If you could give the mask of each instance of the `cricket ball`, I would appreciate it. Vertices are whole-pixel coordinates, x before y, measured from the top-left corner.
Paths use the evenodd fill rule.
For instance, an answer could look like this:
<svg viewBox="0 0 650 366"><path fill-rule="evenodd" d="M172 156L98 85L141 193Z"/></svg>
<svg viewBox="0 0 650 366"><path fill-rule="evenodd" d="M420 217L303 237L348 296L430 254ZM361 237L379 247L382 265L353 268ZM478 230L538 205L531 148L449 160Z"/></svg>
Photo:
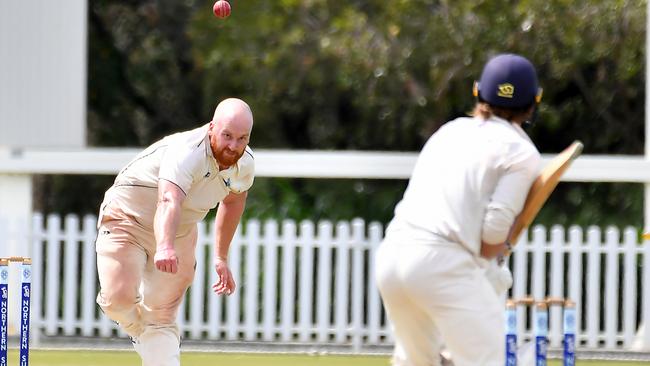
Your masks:
<svg viewBox="0 0 650 366"><path fill-rule="evenodd" d="M228 1L224 0L219 0L214 3L213 8L213 12L216 17L221 18L226 18L230 15L231 11L231 7Z"/></svg>

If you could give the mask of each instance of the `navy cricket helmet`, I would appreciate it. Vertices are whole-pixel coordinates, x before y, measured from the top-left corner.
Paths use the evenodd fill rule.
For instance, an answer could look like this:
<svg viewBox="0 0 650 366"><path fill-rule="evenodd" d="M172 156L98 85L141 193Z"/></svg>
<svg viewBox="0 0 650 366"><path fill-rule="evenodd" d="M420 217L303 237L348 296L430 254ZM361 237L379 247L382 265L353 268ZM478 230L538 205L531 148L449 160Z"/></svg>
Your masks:
<svg viewBox="0 0 650 366"><path fill-rule="evenodd" d="M474 84L474 96L487 103L498 107L518 109L528 107L541 101L542 93L542 89L538 85L538 80L535 68L529 60L519 55L513 54L500 54L490 59L485 65L479 82Z"/></svg>

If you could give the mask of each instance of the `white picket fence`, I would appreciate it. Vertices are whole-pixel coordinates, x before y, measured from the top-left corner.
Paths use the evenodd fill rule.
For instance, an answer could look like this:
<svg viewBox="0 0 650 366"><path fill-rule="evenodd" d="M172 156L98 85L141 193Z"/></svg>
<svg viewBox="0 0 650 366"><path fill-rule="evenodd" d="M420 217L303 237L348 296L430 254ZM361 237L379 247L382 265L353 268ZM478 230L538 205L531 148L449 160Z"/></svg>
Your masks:
<svg viewBox="0 0 650 366"><path fill-rule="evenodd" d="M357 219L350 222L331 223L259 221L251 220L241 225L231 246L230 265L238 284L238 291L230 297L218 297L209 290L217 275L212 269L212 225L201 224L197 248L197 263L195 280L186 297L178 320L185 339L224 341L277 342L322 346L341 345L356 353L368 347L389 346L393 341L374 281L374 253L383 237L383 226ZM554 227L549 231L542 227L535 227L530 240L522 239L510 261L515 280L510 296L517 298L531 294L538 298L549 296L568 297L577 303L579 345L588 349L629 350L649 303L650 293L646 288L650 282L650 248L638 241L638 229L626 228L622 234L615 227L604 230ZM97 309L95 298L98 289L94 245L96 234L95 217L60 216L35 214L28 233L25 225L8 226L0 221L0 238L12 238L30 243L33 260L33 291L32 330L46 336L68 335L109 337L123 334ZM551 347L561 346L561 309L553 308L550 314ZM525 337L530 337L530 312L521 307L518 311L520 332Z"/></svg>

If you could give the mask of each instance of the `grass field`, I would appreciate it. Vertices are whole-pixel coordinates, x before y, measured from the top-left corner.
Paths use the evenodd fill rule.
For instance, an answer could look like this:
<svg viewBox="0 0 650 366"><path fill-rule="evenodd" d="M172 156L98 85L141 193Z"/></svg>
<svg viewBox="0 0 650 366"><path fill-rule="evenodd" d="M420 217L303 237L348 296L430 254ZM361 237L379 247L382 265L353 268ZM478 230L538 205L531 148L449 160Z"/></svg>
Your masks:
<svg viewBox="0 0 650 366"><path fill-rule="evenodd" d="M212 366L216 365L223 366L299 366L304 365L313 366L389 366L389 358L384 356L352 356L316 355L255 354L217 353L197 352L183 352L182 357L182 366ZM37 366L104 366L126 365L140 366L140 361L134 351L101 351L79 350L31 350L30 355L30 365ZM580 361L579 361L577 365L602 366L625 366L648 365L647 362ZM9 360L8 365L18 365L18 353L15 349L9 352ZM549 365L556 366L562 365L560 361L554 360L549 362Z"/></svg>

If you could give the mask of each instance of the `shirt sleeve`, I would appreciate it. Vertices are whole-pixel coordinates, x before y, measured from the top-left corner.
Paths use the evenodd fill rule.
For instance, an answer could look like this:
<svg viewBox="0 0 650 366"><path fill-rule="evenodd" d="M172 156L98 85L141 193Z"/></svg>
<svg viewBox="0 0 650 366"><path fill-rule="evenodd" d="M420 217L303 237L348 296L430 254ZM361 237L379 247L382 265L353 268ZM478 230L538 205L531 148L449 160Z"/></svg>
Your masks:
<svg viewBox="0 0 650 366"><path fill-rule="evenodd" d="M487 206L483 222L481 240L490 244L499 244L505 242L516 217L522 210L529 190L539 172L541 157L538 151L531 145L523 147L518 145L516 151L508 154L507 163L504 173L498 181L494 191Z"/></svg>
<svg viewBox="0 0 650 366"><path fill-rule="evenodd" d="M166 151L161 160L158 179L164 179L177 185L186 194L188 193L194 180L196 170L200 161L195 155L196 150L189 149L185 146L180 145L176 146L172 145Z"/></svg>
<svg viewBox="0 0 650 366"><path fill-rule="evenodd" d="M252 186L254 180L255 170L254 158L250 149L247 150L242 158L238 163L238 168L237 177L231 185L230 190L235 193L241 193L250 189Z"/></svg>

